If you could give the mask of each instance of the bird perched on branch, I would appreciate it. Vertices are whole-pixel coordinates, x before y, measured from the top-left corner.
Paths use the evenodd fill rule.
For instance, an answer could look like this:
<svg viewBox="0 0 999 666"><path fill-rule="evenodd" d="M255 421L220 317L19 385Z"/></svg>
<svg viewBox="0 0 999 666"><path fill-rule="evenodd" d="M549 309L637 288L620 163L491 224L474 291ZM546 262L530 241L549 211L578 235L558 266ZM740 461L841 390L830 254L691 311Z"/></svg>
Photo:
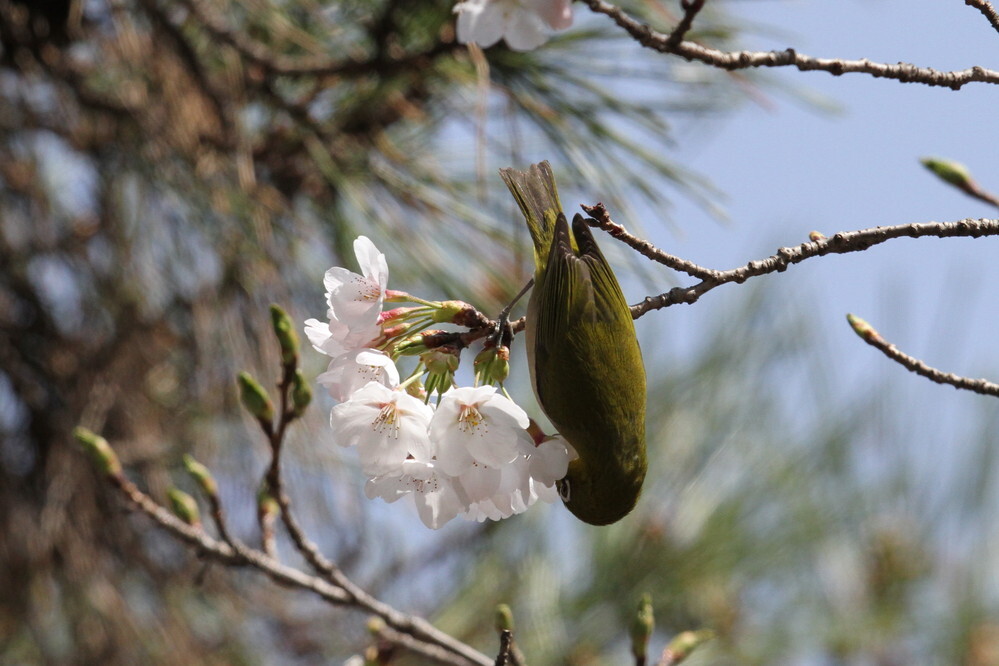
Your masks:
<svg viewBox="0 0 999 666"><path fill-rule="evenodd" d="M558 482L559 493L568 509L581 520L594 525L612 524L630 512L637 502L647 469L645 438L646 385L644 367L630 309L613 272L597 245L585 219L577 213L570 226L562 210L553 173L547 161L523 171L503 169L499 172L524 213L534 246L535 272L526 325L526 343L533 388L540 405L547 417L579 455L570 464L566 477Z"/></svg>

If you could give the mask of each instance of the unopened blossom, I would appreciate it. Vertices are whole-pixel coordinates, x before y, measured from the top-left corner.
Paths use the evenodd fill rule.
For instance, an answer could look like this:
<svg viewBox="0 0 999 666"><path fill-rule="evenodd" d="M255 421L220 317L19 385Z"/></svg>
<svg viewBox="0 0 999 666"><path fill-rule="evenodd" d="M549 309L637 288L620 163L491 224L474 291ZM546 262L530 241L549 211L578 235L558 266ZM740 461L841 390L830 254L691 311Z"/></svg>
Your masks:
<svg viewBox="0 0 999 666"><path fill-rule="evenodd" d="M414 502L422 522L431 529L438 529L464 511L468 501L462 497L452 478L444 474L432 463L416 460L406 460L397 473L384 475L369 479L365 487L365 494L371 499L378 497L391 503L405 496L411 496Z"/></svg>
<svg viewBox="0 0 999 666"><path fill-rule="evenodd" d="M526 428L530 420L522 409L491 386L454 388L444 393L430 426L430 436L437 446L438 463L442 470L452 476L459 476L475 463L493 468L499 468L513 461L519 454L518 440L526 436Z"/></svg>
<svg viewBox="0 0 999 666"><path fill-rule="evenodd" d="M433 450L428 435L428 428L433 411L429 406L405 392L391 389L378 382L370 382L352 394L349 400L334 407L331 416L331 425L339 445L357 448L362 468L365 473L372 476L397 473L409 457L421 460L431 460Z"/></svg>
<svg viewBox="0 0 999 666"><path fill-rule="evenodd" d="M456 5L454 11L458 14L457 27L457 38L460 43L474 42L485 49L503 39L512 50L527 51L538 47L547 40L549 31L568 28L572 22L571 0L466 0Z"/></svg>
<svg viewBox="0 0 999 666"><path fill-rule="evenodd" d="M327 370L318 376L317 381L326 388L334 399L341 402L347 401L357 391L373 380L390 388L398 386L400 379L398 369L390 357L380 350L362 348L340 354L331 361Z"/></svg>

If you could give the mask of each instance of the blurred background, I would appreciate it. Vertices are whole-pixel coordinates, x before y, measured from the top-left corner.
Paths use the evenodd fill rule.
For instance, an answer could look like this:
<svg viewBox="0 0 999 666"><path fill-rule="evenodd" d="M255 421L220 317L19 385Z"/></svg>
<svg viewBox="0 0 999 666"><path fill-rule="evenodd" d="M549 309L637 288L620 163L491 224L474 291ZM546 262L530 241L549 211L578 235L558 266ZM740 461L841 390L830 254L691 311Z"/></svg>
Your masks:
<svg viewBox="0 0 999 666"><path fill-rule="evenodd" d="M161 502L171 484L190 488L179 459L190 452L215 471L235 535L257 544L254 495L268 459L265 442L238 406L233 377L244 368L271 385L279 364L265 307L277 301L299 321L325 313L321 275L332 264L354 267L350 243L363 232L389 257L390 285L430 299L460 298L494 314L530 275L529 238L495 169L552 160L567 208L603 200L616 220L675 254L713 268L729 269L824 232L997 214L934 179L917 161L927 154L965 162L986 189L996 190L995 88L975 83L957 92L854 75L777 71L728 73L641 50L603 18L575 5L576 24L533 53L490 48L482 62L456 41L450 0L316 2L312 0L0 0L0 662L14 664L337 664L367 645L363 614L328 607L248 572L207 565L121 505L70 440L79 423L112 441L132 478ZM367 501L353 454L335 447L327 428L329 401L319 400L288 441L285 478L304 524L328 556L371 592L489 653L499 646L491 624L496 603L512 605L520 647L535 664L627 663L627 626L642 593L651 592L656 614L655 653L678 631L710 627L720 636L689 660L695 664L999 664L999 538L996 401L915 378L862 344L844 322L846 311L865 317L893 343L943 370L996 379L996 239L898 240L861 254L814 259L779 274L717 289L694 304L648 314L637 322L648 366L650 471L644 496L634 514L608 529L579 524L561 506L541 506L502 523L452 523L436 533L421 528L408 506ZM943 70L998 66L999 37L981 14L960 2L720 0L709 2L689 37L721 49L793 47L815 56L913 62ZM601 238L632 302L690 281ZM621 5L665 31L677 20L678 3L634 0ZM515 347L510 393L536 417L521 348ZM311 377L324 369L323 357L307 348L302 361ZM301 565L289 543L280 543L282 556Z"/></svg>

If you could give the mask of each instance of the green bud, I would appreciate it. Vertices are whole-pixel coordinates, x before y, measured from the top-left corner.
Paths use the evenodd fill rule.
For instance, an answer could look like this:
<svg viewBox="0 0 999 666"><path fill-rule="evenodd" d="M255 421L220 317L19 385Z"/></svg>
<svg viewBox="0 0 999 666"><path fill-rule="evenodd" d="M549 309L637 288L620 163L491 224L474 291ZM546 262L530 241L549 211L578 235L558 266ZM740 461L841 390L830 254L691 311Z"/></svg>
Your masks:
<svg viewBox="0 0 999 666"><path fill-rule="evenodd" d="M270 493L266 481L260 485L257 495L257 500L258 516L262 519L276 517L280 511L280 507L277 501Z"/></svg>
<svg viewBox="0 0 999 666"><path fill-rule="evenodd" d="M688 658L693 651L701 645L715 637L715 632L711 630L699 630L697 631L686 631L679 634L667 645L660 663L672 665L678 664Z"/></svg>
<svg viewBox="0 0 999 666"><path fill-rule="evenodd" d="M866 341L873 342L880 340L881 336L870 324L863 319L852 314L846 314L846 318L856 334Z"/></svg>
<svg viewBox="0 0 999 666"><path fill-rule="evenodd" d="M412 334L399 340L394 347L395 353L403 355L412 356L419 355L431 350L445 343L452 335L445 331L433 329L434 330L427 330Z"/></svg>
<svg viewBox="0 0 999 666"><path fill-rule="evenodd" d="M268 424L272 423L274 416L274 405L264 389L250 374L244 371L238 374L241 402L250 413L259 420Z"/></svg>
<svg viewBox="0 0 999 666"><path fill-rule="evenodd" d="M440 307L433 310L431 317L435 323L456 323L455 319L472 307L465 302L454 300L449 301L444 301L439 303Z"/></svg>
<svg viewBox="0 0 999 666"><path fill-rule="evenodd" d="M406 292L398 290L386 289L385 292L385 302L406 302L413 301L412 297Z"/></svg>
<svg viewBox="0 0 999 666"><path fill-rule="evenodd" d="M79 425L74 431L74 436L95 463L101 473L110 476L118 476L123 472L119 459L106 439Z"/></svg>
<svg viewBox="0 0 999 666"><path fill-rule="evenodd" d="M170 488L168 491L168 496L173 513L184 522L194 527L201 527L200 513L197 503L193 497L177 488Z"/></svg>
<svg viewBox="0 0 999 666"><path fill-rule="evenodd" d="M510 368L509 359L510 351L508 347L504 345L497 346L487 346L475 357L474 364L476 378L479 384L485 385L494 384L502 384L509 375Z"/></svg>
<svg viewBox="0 0 999 666"><path fill-rule="evenodd" d="M630 632L632 653L636 659L644 661L647 656L647 649L654 627L654 617L651 597L647 592L642 597L632 622Z"/></svg>
<svg viewBox="0 0 999 666"><path fill-rule="evenodd" d="M495 611L495 626L497 631L514 631L514 622L511 608L506 604L497 604Z"/></svg>
<svg viewBox="0 0 999 666"><path fill-rule="evenodd" d="M217 496L218 492L217 484L210 471L207 467L186 453L183 457L183 463L187 471L199 486L203 493L208 496Z"/></svg>
<svg viewBox="0 0 999 666"><path fill-rule="evenodd" d="M395 353L409 356L421 354L429 350L425 343L423 333L417 333L408 336L398 341L394 346Z"/></svg>
<svg viewBox="0 0 999 666"><path fill-rule="evenodd" d="M298 359L299 339L294 327L294 323L286 311L276 304L270 304L270 311L273 328L281 349L282 361L285 365L295 365Z"/></svg>
<svg viewBox="0 0 999 666"><path fill-rule="evenodd" d="M444 345L423 353L420 357L428 372L425 382L425 387L428 392L442 394L454 386L454 374L460 363L460 349L451 345Z"/></svg>
<svg viewBox="0 0 999 666"><path fill-rule="evenodd" d="M428 391L422 382L417 380L407 382L404 386L406 393L423 401L428 400Z"/></svg>
<svg viewBox="0 0 999 666"><path fill-rule="evenodd" d="M938 158L925 157L919 160L922 164L939 178L950 184L963 189L967 189L973 185L973 180L969 171L966 166L957 162L950 160Z"/></svg>
<svg viewBox="0 0 999 666"><path fill-rule="evenodd" d="M366 623L366 629L371 635L376 636L380 635L383 630L387 627L383 619L379 617L373 616L368 619Z"/></svg>
<svg viewBox="0 0 999 666"><path fill-rule="evenodd" d="M312 399L313 395L311 386L306 380L301 370L297 368L292 379L291 389L292 407L292 414L296 417L302 416Z"/></svg>
<svg viewBox="0 0 999 666"><path fill-rule="evenodd" d="M442 346L426 352L421 355L421 359L429 372L434 373L446 374L448 373L453 374L458 368L460 364L460 350L450 346Z"/></svg>

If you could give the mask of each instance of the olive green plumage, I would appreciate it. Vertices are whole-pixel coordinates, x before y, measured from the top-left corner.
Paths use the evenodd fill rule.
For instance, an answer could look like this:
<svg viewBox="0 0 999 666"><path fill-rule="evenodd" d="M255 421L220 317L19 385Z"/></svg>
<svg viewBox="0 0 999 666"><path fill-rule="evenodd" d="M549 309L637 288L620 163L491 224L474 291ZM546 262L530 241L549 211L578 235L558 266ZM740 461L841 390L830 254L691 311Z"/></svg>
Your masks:
<svg viewBox="0 0 999 666"><path fill-rule="evenodd" d="M502 168L501 176L516 199L526 219L534 243L536 270L525 331L532 382L539 404L562 436L573 446L580 457L570 463L568 474L558 485L565 505L581 520L598 526L618 521L635 507L646 472L645 427L646 386L644 368L630 310L615 276L598 247L586 222L578 213L570 226L561 210L552 169L545 161L524 172Z"/></svg>

